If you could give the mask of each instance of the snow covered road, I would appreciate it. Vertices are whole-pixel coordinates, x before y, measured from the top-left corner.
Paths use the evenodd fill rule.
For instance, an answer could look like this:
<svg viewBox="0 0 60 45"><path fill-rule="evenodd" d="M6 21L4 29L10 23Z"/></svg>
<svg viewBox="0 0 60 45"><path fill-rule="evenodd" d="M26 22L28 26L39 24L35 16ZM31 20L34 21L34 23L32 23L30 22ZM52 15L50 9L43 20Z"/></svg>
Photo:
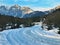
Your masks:
<svg viewBox="0 0 60 45"><path fill-rule="evenodd" d="M0 45L60 45L60 35L46 31L41 29L42 28L38 25L36 25L32 27L22 28L16 29L6 30L2 32L0 32Z"/></svg>

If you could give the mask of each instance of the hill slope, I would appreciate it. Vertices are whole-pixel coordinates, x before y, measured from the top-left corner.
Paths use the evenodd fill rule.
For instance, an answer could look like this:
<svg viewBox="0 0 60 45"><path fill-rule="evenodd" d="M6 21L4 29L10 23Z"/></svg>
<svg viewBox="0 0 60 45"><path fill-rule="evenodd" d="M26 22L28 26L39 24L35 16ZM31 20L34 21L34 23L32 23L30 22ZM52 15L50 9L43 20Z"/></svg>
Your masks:
<svg viewBox="0 0 60 45"><path fill-rule="evenodd" d="M54 25L54 27L59 27L60 29L60 8L57 9L51 13L47 15L46 20L43 22L46 23L46 24L52 26L50 25Z"/></svg>

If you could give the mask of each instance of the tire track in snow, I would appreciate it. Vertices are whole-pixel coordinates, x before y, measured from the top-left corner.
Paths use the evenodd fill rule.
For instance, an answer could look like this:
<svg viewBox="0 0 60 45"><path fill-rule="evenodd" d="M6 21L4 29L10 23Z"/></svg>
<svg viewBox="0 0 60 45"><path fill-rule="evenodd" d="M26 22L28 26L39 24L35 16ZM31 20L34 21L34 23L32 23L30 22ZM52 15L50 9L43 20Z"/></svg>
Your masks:
<svg viewBox="0 0 60 45"><path fill-rule="evenodd" d="M26 36L28 36L28 37L32 37L32 40L34 41L35 44L37 44L37 45L41 45L42 42L44 42L41 40L43 38L35 34L35 32L32 33L32 30L27 30L25 34ZM47 45L47 42L46 45ZM41 43L40 42L41 42Z"/></svg>
<svg viewBox="0 0 60 45"><path fill-rule="evenodd" d="M22 45L26 45L27 44L26 40L23 39L25 39L23 34L21 33L24 31L21 30L20 32L16 32L13 36L17 42L18 42ZM15 36L16 34L16 38Z"/></svg>
<svg viewBox="0 0 60 45"><path fill-rule="evenodd" d="M56 43L56 42L59 42L59 40L54 40L55 41L55 43L52 42L53 41L53 39L50 38L48 38L44 36L40 36L44 34L39 35L37 32L41 33L39 31L35 30L28 31L28 32L26 31L26 35L35 38L36 40L39 40L40 43L40 40L45 43L53 44L53 45L59 45L60 43ZM32 32L29 34L29 32ZM33 37L32 35L34 35ZM34 33L34 34L31 34ZM37 34L37 36L36 35ZM39 39L41 39L39 40ZM31 36L30 36L31 35ZM38 37L39 37L39 38ZM45 38L44 37L45 37ZM49 41L48 41L49 40ZM56 44L55 43L56 43Z"/></svg>
<svg viewBox="0 0 60 45"><path fill-rule="evenodd" d="M14 38L13 37L14 33L13 35L14 32L9 32L7 36L6 37L10 44L13 45L17 45L18 44Z"/></svg>
<svg viewBox="0 0 60 45"><path fill-rule="evenodd" d="M33 36L35 36L33 33L31 33L31 30L24 31L24 35L26 39L28 39L31 43L35 45L39 45L42 44L35 38ZM27 32L30 34L27 34ZM29 31L29 32L28 31ZM32 34L32 35L31 35ZM29 39L28 39L29 38Z"/></svg>
<svg viewBox="0 0 60 45"><path fill-rule="evenodd" d="M55 38L50 38L43 35L45 35L49 34L43 31L38 27L32 27L30 28L24 28L19 30L18 28L15 32L15 29L13 32L13 30L9 32L6 36L7 42L8 40L10 44L13 45L60 45L60 38L59 40ZM0 42L0 44L1 44L1 43ZM6 45L6 44L5 43L5 45Z"/></svg>
<svg viewBox="0 0 60 45"><path fill-rule="evenodd" d="M47 37L47 36L50 36L45 33L45 34L44 33L43 34L40 32L40 30L36 30L32 32L35 32L36 34L39 35L40 37L42 37L43 40L44 40L44 42L49 41L46 43L53 44L53 45L60 45L59 41L60 42L60 39L57 39L57 38L52 38L52 35L51 38L50 37ZM45 36L46 35L46 36ZM53 41L53 42L52 42Z"/></svg>

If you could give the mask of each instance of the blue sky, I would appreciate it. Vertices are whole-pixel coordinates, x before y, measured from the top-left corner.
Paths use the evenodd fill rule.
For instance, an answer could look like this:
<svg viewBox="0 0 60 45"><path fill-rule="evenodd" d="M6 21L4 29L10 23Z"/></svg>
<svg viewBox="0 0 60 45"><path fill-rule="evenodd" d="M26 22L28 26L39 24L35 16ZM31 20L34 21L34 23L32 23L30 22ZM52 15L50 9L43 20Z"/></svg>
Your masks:
<svg viewBox="0 0 60 45"><path fill-rule="evenodd" d="M37 9L40 8L38 9L42 8L41 9L47 8L45 9L50 8L51 8L60 4L60 0L0 0L0 5L4 4L7 5L12 5L17 4L23 6L28 6L28 7Z"/></svg>

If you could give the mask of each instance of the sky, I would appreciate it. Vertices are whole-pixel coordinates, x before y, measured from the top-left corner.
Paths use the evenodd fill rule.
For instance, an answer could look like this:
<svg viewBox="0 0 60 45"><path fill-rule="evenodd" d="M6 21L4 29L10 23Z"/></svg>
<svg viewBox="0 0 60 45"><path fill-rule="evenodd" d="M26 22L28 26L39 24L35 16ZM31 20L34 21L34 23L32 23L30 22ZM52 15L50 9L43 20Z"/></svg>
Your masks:
<svg viewBox="0 0 60 45"><path fill-rule="evenodd" d="M21 6L26 6L31 8L35 10L47 10L56 6L60 4L60 0L0 0L0 5L8 5L8 6L17 4Z"/></svg>

